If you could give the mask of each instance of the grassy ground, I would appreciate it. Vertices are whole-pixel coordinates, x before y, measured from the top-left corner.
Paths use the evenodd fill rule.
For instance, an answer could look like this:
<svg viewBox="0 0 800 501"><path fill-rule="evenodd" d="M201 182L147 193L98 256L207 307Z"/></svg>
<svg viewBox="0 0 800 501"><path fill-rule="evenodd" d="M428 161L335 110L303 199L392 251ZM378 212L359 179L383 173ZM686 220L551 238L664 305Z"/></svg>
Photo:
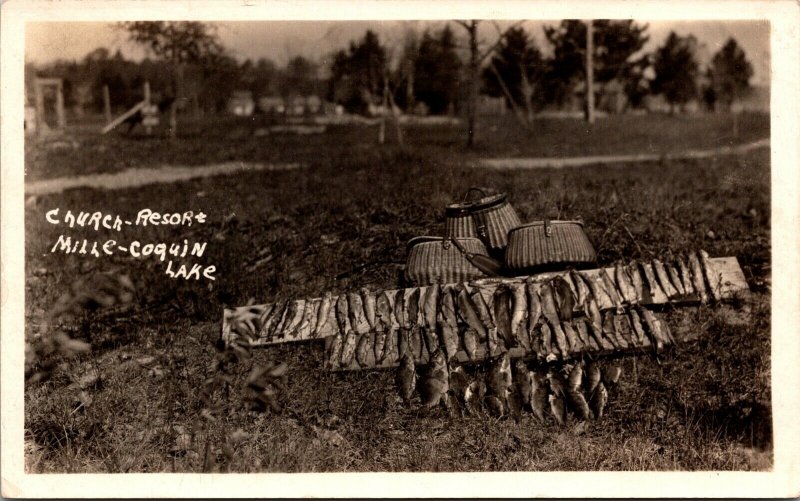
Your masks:
<svg viewBox="0 0 800 501"><path fill-rule="evenodd" d="M770 267L770 175L768 151L711 160L500 173L466 167L475 154L461 150L462 134L443 126L407 130L409 149L375 146L376 129L364 126L332 127L326 135L252 137L252 121L228 120L218 124L195 124L180 141L79 134L79 149L57 151L32 143L26 147L26 172L30 179L164 164L196 165L219 161L302 160L310 165L305 172L250 173L111 192L79 190L37 198L26 206L26 318L30 337L47 309L79 276L114 269L131 275L138 289L135 303L125 314L89 316L69 332L92 343L92 354L79 357L50 381L26 389L26 440L31 471L328 471L647 470L770 469L771 461L769 281ZM574 422L565 429L538 426L529 415L520 423L486 417L463 419L405 409L394 396L391 373L329 374L321 370L322 346L283 346L259 351L234 374L239 382L252 364L270 358L290 365L288 396L282 413L257 415L240 408L237 393L227 396L231 406L215 424L202 419L198 390L209 375L223 306L347 290L362 286L389 287L397 284L398 268L387 263L333 280L338 275L371 260L404 261L406 241L416 235L442 233L444 206L475 184L507 192L523 220L582 217L602 263L704 248L713 256L737 255L755 296L723 309L707 308L666 311L668 321L683 340L678 350L657 360L647 357L622 360L625 377L612 394L607 418L587 426ZM537 132L524 134L512 124L496 124L498 141L492 141L488 123L477 155L568 155L667 151L730 144L727 116L674 117L605 118L584 136L585 124L569 120L537 122ZM114 257L97 259L48 253L59 233L103 241L208 241L206 255L194 261L217 266L216 282L169 279L157 260ZM58 227L45 222L44 213L53 209L102 210L131 218L142 208L164 211L204 210L210 221L201 226L128 228L120 234ZM747 115L739 143L768 136L768 118ZM101 376L82 392L69 384L89 373ZM227 455L224 429L244 431Z"/></svg>

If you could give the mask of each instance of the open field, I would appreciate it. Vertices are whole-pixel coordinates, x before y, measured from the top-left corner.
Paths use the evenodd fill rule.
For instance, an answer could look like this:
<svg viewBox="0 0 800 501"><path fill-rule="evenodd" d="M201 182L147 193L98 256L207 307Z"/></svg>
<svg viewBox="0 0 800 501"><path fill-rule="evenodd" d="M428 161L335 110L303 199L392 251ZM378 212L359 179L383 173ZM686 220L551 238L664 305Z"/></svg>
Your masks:
<svg viewBox="0 0 800 501"><path fill-rule="evenodd" d="M26 390L26 437L29 469L44 472L230 471L339 471L652 470L767 469L771 468L770 353L770 170L768 150L709 160L596 166L568 170L492 171L469 166L476 157L589 155L676 151L743 143L770 136L768 116L741 116L739 137L732 139L730 116L617 116L599 121L589 133L584 122L552 119L534 122L535 132L524 133L513 123L485 123L477 151L463 151L463 135L450 126L408 128L406 149L376 145L376 126L335 126L316 136L252 135L261 125L242 119L190 125L183 140L77 134L78 148L54 150L33 142L25 147L28 180L163 165L196 165L232 161L305 162L309 168L290 172L253 172L107 192L83 189L31 199L26 207L26 335L33 336L46 309L82 274L115 269L132 277L138 291L131 309L118 315L94 315L70 331L92 343L92 353L78 358L50 381ZM737 256L754 295L725 308L691 308L667 312L667 320L683 343L658 360L648 357L623 360L624 379L612 394L606 418L586 425L540 427L529 414L519 423L485 417L462 419L404 408L394 394L392 373L331 374L321 371L322 345L285 346L256 351L254 359L284 361L291 367L288 396L282 413L257 415L237 406L238 394L230 395L231 409L217 422L203 425L197 391L210 373L223 307L364 287L394 287L409 238L443 232L443 207L473 186L485 186L506 192L523 220L582 217L602 264L704 248L713 256ZM166 265L153 258L67 256L49 251L61 233L91 240L158 242L208 241L206 252L197 262L217 265L216 281L171 279L164 274ZM209 222L187 227L150 226L98 231L47 224L44 213L53 208L104 212L132 219L141 208L165 212L203 210ZM69 384L92 371L101 376L83 395ZM233 460L226 459L224 430L247 432L233 447ZM247 374L252 361L240 364L237 383ZM385 262L350 274L356 266L373 261Z"/></svg>

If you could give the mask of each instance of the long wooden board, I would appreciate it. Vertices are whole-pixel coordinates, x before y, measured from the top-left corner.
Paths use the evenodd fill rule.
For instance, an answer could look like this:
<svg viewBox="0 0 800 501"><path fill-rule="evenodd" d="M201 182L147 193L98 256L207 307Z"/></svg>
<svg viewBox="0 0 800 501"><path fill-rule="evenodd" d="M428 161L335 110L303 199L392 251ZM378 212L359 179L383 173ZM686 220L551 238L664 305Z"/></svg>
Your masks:
<svg viewBox="0 0 800 501"><path fill-rule="evenodd" d="M223 310L222 339L227 343L244 333L235 331L246 327L254 345L267 345L291 342L307 341L330 337L338 332L334 307L330 308L327 321L319 332L313 333L319 307L322 301L320 298L294 300L294 311L305 312L313 321L288 332L272 332L271 336L265 327L272 311L277 305L273 303L246 306ZM749 290L745 277L735 257L710 258L711 263L719 281L715 286L723 300ZM697 294L668 298L660 288L651 291L646 284L638 292L642 298L640 305L651 306L667 304L684 305L696 304L701 300ZM528 280L528 275L514 278L491 278L475 280L464 284L468 287L479 287L487 294L492 294L499 284L517 284ZM615 267L580 271L590 280L602 280L601 273L605 273L613 280ZM544 283L558 276L567 275L566 271L540 273L529 277L535 282ZM601 311L615 309L616 305L611 302L608 297L597 297L597 302ZM419 297L424 297L427 287L405 288L404 293L407 299L416 288L420 290ZM394 309L394 297L398 290L388 290L391 305ZM652 263L641 263L644 268L654 274ZM576 306L575 313L579 315L583 312ZM332 296L332 304L336 303L338 296Z"/></svg>

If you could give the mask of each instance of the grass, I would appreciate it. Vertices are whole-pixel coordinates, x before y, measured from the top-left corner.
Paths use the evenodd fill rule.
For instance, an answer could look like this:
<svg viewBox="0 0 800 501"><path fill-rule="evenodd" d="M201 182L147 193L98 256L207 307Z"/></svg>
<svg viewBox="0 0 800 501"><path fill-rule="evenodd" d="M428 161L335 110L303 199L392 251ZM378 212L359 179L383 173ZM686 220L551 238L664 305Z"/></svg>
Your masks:
<svg viewBox="0 0 800 501"><path fill-rule="evenodd" d="M557 170L495 172L467 167L476 153L461 150L462 133L447 127L420 127L407 130L408 149L375 145L376 129L365 126L331 127L325 135L303 137L276 135L256 138L245 132L261 125L228 118L217 124L195 124L180 141L78 134L79 149L55 152L33 142L25 147L28 179L165 164L197 165L219 161L306 161L310 166L302 172L249 173L109 192L80 189L33 199L26 207L26 322L29 338L46 309L78 278L93 271L114 269L130 274L137 286L137 299L125 314L92 316L72 327L73 336L87 338L94 351L75 359L50 381L26 388L26 435L28 468L38 472L237 471L737 470L771 468L769 279L770 269L770 175L768 151L706 160ZM257 415L237 406L238 394L230 395L231 410L216 424L203 420L197 393L210 371L223 306L318 295L323 291L396 286L399 268L386 263L333 280L358 265L375 260L403 262L409 238L443 231L443 205L459 197L469 186L488 186L508 193L522 220L582 217L602 263L658 256L704 247L712 256L737 255L754 297L725 308L683 309L664 313L683 341L677 350L656 360L649 357L622 360L625 377L612 394L607 418L590 426L540 427L527 415L520 424L486 417L462 419L404 408L394 394L390 371L334 374L321 371L322 347L315 344L260 349L234 375L241 382L251 364L269 359L288 362L291 376L283 412ZM601 119L589 135L577 134L586 124L568 120L541 120L535 133L524 134L512 124L498 124L497 142L484 135L477 154L569 155L673 150L728 144L726 116L631 117ZM128 228L113 237L119 241L208 241L207 253L196 262L217 265L217 281L187 282L166 277L163 262L119 256L98 259L48 253L59 233L103 241L113 235L107 231L69 230L45 223L44 212L53 209L101 210L132 218L142 207L161 211L204 210L210 219L204 226ZM768 136L768 119L754 115L742 120L740 143ZM68 385L92 370L100 375L99 382L82 393ZM225 454L226 431L240 429L247 433L233 447L233 461ZM136 361L151 356L156 360L144 365Z"/></svg>

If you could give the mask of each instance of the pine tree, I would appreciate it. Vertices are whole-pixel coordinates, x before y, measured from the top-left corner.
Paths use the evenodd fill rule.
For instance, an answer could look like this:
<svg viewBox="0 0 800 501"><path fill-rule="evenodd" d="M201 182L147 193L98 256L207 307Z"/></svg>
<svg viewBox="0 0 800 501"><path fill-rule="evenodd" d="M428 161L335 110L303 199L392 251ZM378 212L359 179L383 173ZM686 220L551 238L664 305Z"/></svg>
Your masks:
<svg viewBox="0 0 800 501"><path fill-rule="evenodd" d="M733 103L744 95L748 88L750 79L753 75L753 65L748 61L744 51L732 37L726 43L713 57L708 69L709 89L712 93L706 100L720 104L729 110Z"/></svg>
<svg viewBox="0 0 800 501"><path fill-rule="evenodd" d="M676 105L684 105L697 96L698 63L695 56L696 52L697 42L694 36L690 35L683 37L678 35L673 31L669 35L663 45L657 49L654 55L653 68L656 75L652 83L652 89L654 93L662 95L671 107L671 112L675 111Z"/></svg>

